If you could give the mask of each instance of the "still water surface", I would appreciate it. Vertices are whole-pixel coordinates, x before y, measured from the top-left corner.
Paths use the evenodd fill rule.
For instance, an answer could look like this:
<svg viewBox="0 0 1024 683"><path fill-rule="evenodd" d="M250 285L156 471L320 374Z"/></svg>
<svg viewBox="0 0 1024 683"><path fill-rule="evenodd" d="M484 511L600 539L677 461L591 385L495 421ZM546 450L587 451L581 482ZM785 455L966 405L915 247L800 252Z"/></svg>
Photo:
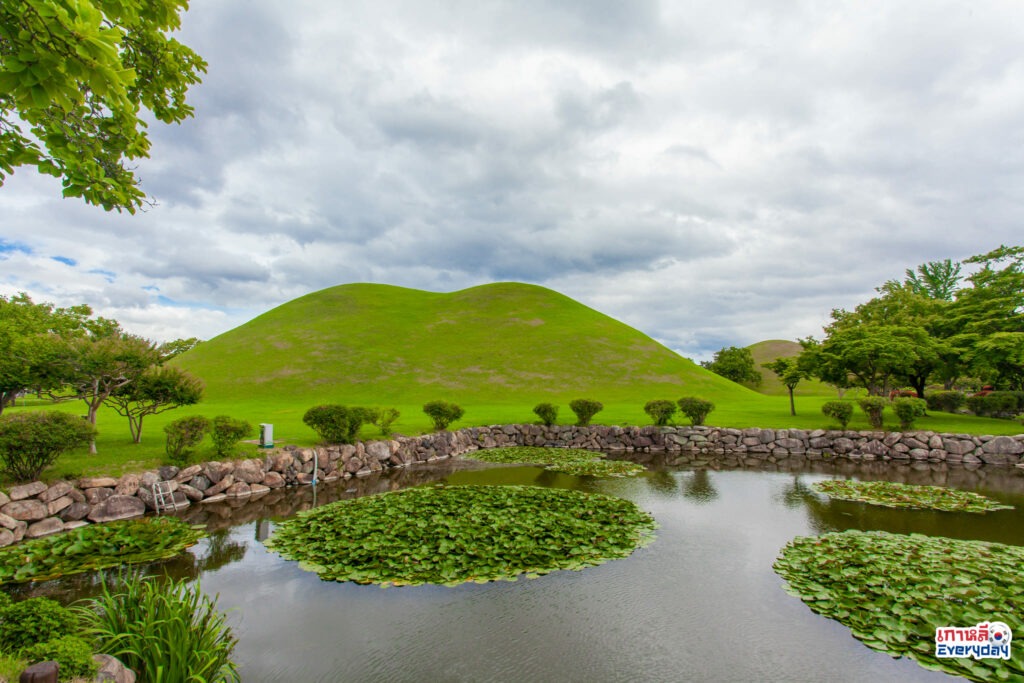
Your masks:
<svg viewBox="0 0 1024 683"><path fill-rule="evenodd" d="M639 455L650 471L634 479L593 479L550 473L536 467L494 467L458 460L309 489L275 492L257 501L191 509L185 518L208 525L212 535L178 558L150 569L199 578L205 592L217 595L240 640L235 654L245 681L408 681L412 682L479 681L939 681L956 679L865 648L837 623L814 614L798 599L788 595L771 567L780 550L793 537L851 528L940 535L1024 545L1024 470L980 469L817 462L785 472L727 466L679 457ZM530 484L601 492L630 499L654 515L660 526L655 543L628 558L578 572L561 571L536 579L449 588L432 586L390 588L326 582L267 551L262 544L276 522L315 504L439 480L451 484ZM826 499L808 489L813 482L836 476L945 485L975 491L1016 506L1015 510L980 515L894 510ZM30 590L68 600L95 592L95 575L45 583Z"/></svg>

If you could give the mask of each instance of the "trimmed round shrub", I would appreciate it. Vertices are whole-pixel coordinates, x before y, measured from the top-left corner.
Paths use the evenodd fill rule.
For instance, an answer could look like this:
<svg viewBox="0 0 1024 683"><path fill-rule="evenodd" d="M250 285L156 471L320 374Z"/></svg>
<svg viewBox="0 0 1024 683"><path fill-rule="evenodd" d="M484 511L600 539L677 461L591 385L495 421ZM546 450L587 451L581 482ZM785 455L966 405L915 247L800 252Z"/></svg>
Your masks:
<svg viewBox="0 0 1024 683"><path fill-rule="evenodd" d="M603 404L597 401L589 399L577 399L570 402L570 408L577 417L576 425L581 426L589 425L593 417L603 409Z"/></svg>
<svg viewBox="0 0 1024 683"><path fill-rule="evenodd" d="M858 404L864 412L871 427L875 429L881 429L883 426L883 413L886 406L886 400L880 397L874 396L868 396L859 400Z"/></svg>
<svg viewBox="0 0 1024 683"><path fill-rule="evenodd" d="M656 426L664 426L670 424L672 418L677 410L677 406L673 401L667 400L652 400L645 404L644 410L650 417Z"/></svg>
<svg viewBox="0 0 1024 683"><path fill-rule="evenodd" d="M211 437L213 441L215 450L218 456L225 457L233 454L239 441L254 433L252 425L246 421L222 415L214 418L212 422Z"/></svg>
<svg viewBox="0 0 1024 683"><path fill-rule="evenodd" d="M0 612L0 651L8 653L17 654L32 645L53 640L76 632L78 623L74 613L53 600L41 596L10 604Z"/></svg>
<svg viewBox="0 0 1024 683"><path fill-rule="evenodd" d="M892 401L892 410L896 415L900 422L900 428L905 430L913 428L914 423L917 418L925 415L927 405L925 399L900 397Z"/></svg>
<svg viewBox="0 0 1024 683"><path fill-rule="evenodd" d="M937 391L926 395L925 399L929 410L953 413L964 405L966 398L963 392L957 391Z"/></svg>
<svg viewBox="0 0 1024 683"><path fill-rule="evenodd" d="M438 400L426 403L423 407L423 412L427 414L432 420L436 431L443 431L453 422L459 420L464 414L463 409L456 404Z"/></svg>
<svg viewBox="0 0 1024 683"><path fill-rule="evenodd" d="M822 405L822 413L828 417L830 417L838 421L842 430L846 428L853 415L854 407L851 403L843 401L829 401Z"/></svg>
<svg viewBox="0 0 1024 683"><path fill-rule="evenodd" d="M86 679L91 680L96 674L99 667L93 657L93 649L89 642L77 636L68 635L45 642L38 643L27 648L21 653L22 657L30 662L56 661L59 667L59 681L71 681L75 679Z"/></svg>
<svg viewBox="0 0 1024 683"><path fill-rule="evenodd" d="M541 422L546 426L551 426L555 424L557 420L558 410L558 406L548 403L540 403L533 408L533 412L537 415Z"/></svg>
<svg viewBox="0 0 1024 683"><path fill-rule="evenodd" d="M53 464L61 454L74 448L88 444L95 436L95 427L80 417L57 411L34 411L0 416L0 462L4 471L17 481L35 480L43 470Z"/></svg>
<svg viewBox="0 0 1024 683"><path fill-rule="evenodd" d="M682 397L677 402L681 412L689 418L692 425L696 426L703 425L708 414L714 410L714 404L710 401L696 397Z"/></svg>
<svg viewBox="0 0 1024 683"><path fill-rule="evenodd" d="M985 395L968 397L966 401L968 408L977 415L1011 419L1019 412L1017 392L1003 391L993 391Z"/></svg>
<svg viewBox="0 0 1024 683"><path fill-rule="evenodd" d="M188 416L173 421L165 426L166 442L165 448L168 458L176 464L183 464L189 461L195 447L200 443L211 426L210 420L203 416Z"/></svg>
<svg viewBox="0 0 1024 683"><path fill-rule="evenodd" d="M355 442L362 425L371 416L366 408L351 408L343 405L329 404L311 408L303 415L303 422L317 432L323 441L329 444L351 444Z"/></svg>

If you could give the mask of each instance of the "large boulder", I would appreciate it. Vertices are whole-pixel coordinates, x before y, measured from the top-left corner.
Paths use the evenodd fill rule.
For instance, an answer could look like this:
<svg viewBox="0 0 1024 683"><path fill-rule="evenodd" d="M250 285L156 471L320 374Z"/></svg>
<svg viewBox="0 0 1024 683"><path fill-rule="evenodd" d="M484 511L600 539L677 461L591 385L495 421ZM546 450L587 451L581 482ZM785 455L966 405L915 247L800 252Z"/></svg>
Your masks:
<svg viewBox="0 0 1024 683"><path fill-rule="evenodd" d="M114 488L118 483L116 479L108 477L87 477L79 479L79 488L83 489L98 488Z"/></svg>
<svg viewBox="0 0 1024 683"><path fill-rule="evenodd" d="M36 481L31 483L12 487L9 492L10 501L19 501L33 497L47 490L48 486L41 482Z"/></svg>
<svg viewBox="0 0 1024 683"><path fill-rule="evenodd" d="M15 500L4 505L0 510L3 513L16 520L31 522L37 521L45 518L50 515L46 504L34 499L27 499L23 500Z"/></svg>
<svg viewBox="0 0 1024 683"><path fill-rule="evenodd" d="M146 510L146 504L140 499L136 497L112 495L96 505L92 506L88 519L95 523L100 523L132 518L144 515Z"/></svg>
<svg viewBox="0 0 1024 683"><path fill-rule="evenodd" d="M60 481L53 484L47 489L38 495L39 500L46 503L49 503L65 496L71 491L73 487L69 482L64 481Z"/></svg>
<svg viewBox="0 0 1024 683"><path fill-rule="evenodd" d="M31 539L50 535L64 531L64 523L59 519L55 517L49 517L45 519L29 525L25 533L25 537Z"/></svg>
<svg viewBox="0 0 1024 683"><path fill-rule="evenodd" d="M113 491L118 495L135 496L140 488L141 482L140 476L136 474L124 474L119 480Z"/></svg>
<svg viewBox="0 0 1024 683"><path fill-rule="evenodd" d="M265 473L262 460L256 459L249 459L236 463L233 474L235 478L236 482L243 482L249 484L259 483L264 479Z"/></svg>

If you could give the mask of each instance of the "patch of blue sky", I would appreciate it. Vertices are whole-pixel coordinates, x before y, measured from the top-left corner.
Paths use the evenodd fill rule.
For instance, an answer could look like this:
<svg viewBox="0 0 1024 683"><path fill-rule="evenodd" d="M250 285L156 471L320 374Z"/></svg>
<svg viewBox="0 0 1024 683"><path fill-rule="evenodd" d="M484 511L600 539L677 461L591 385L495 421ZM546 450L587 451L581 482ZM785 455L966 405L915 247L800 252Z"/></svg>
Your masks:
<svg viewBox="0 0 1024 683"><path fill-rule="evenodd" d="M52 256L51 259L55 261L59 262L72 267L77 266L77 261L69 257L61 256Z"/></svg>
<svg viewBox="0 0 1024 683"><path fill-rule="evenodd" d="M100 275L104 277L108 283L113 283L116 278L116 273L107 270L101 269L93 269L88 271L88 273Z"/></svg>
<svg viewBox="0 0 1024 683"><path fill-rule="evenodd" d="M23 243L14 241L10 241L0 238L0 258L2 258L4 254L16 252L27 254L31 254L32 250L29 246Z"/></svg>

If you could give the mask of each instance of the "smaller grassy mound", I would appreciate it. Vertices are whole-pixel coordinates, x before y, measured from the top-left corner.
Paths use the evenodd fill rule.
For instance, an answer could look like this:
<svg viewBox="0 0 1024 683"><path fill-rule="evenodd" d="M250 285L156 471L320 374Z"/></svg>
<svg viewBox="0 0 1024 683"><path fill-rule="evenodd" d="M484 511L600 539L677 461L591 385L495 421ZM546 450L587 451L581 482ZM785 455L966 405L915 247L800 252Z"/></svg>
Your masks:
<svg viewBox="0 0 1024 683"><path fill-rule="evenodd" d="M894 508L924 509L955 512L983 513L998 510L1013 509L1013 506L1004 505L976 493L934 486L912 485L883 481L862 482L845 480L830 480L813 484L812 488L833 498Z"/></svg>
<svg viewBox="0 0 1024 683"><path fill-rule="evenodd" d="M936 657L936 629L944 627L972 627L983 622L1003 622L1019 634L1024 606L1024 584L1016 580L1024 555L1024 547L917 535L901 535L878 531L847 531L815 537L799 537L787 544L773 567L787 582L786 591L802 599L812 611L842 623L867 646L895 657L909 656L928 669L943 671L978 681L1024 680L1024 663L1021 658L999 659L940 658Z"/></svg>
<svg viewBox="0 0 1024 683"><path fill-rule="evenodd" d="M580 449L529 447L511 447L479 450L463 457L485 462L507 464L525 464L544 465L547 470L580 476L626 477L636 475L644 471L644 466L631 462L606 460L604 454L597 452Z"/></svg>
<svg viewBox="0 0 1024 683"><path fill-rule="evenodd" d="M86 526L64 533L28 541L0 550L0 584L6 583L49 580L61 576L128 564L148 562L174 556L203 537L206 533L174 517L153 517Z"/></svg>
<svg viewBox="0 0 1024 683"><path fill-rule="evenodd" d="M515 580L521 573L531 578L560 569L578 570L626 556L653 540L654 519L631 502L608 496L568 490L517 486L428 486L337 502L304 513L279 525L265 546L287 559L298 560L302 569L317 573L322 579L391 585L443 584L451 586L470 581Z"/></svg>

